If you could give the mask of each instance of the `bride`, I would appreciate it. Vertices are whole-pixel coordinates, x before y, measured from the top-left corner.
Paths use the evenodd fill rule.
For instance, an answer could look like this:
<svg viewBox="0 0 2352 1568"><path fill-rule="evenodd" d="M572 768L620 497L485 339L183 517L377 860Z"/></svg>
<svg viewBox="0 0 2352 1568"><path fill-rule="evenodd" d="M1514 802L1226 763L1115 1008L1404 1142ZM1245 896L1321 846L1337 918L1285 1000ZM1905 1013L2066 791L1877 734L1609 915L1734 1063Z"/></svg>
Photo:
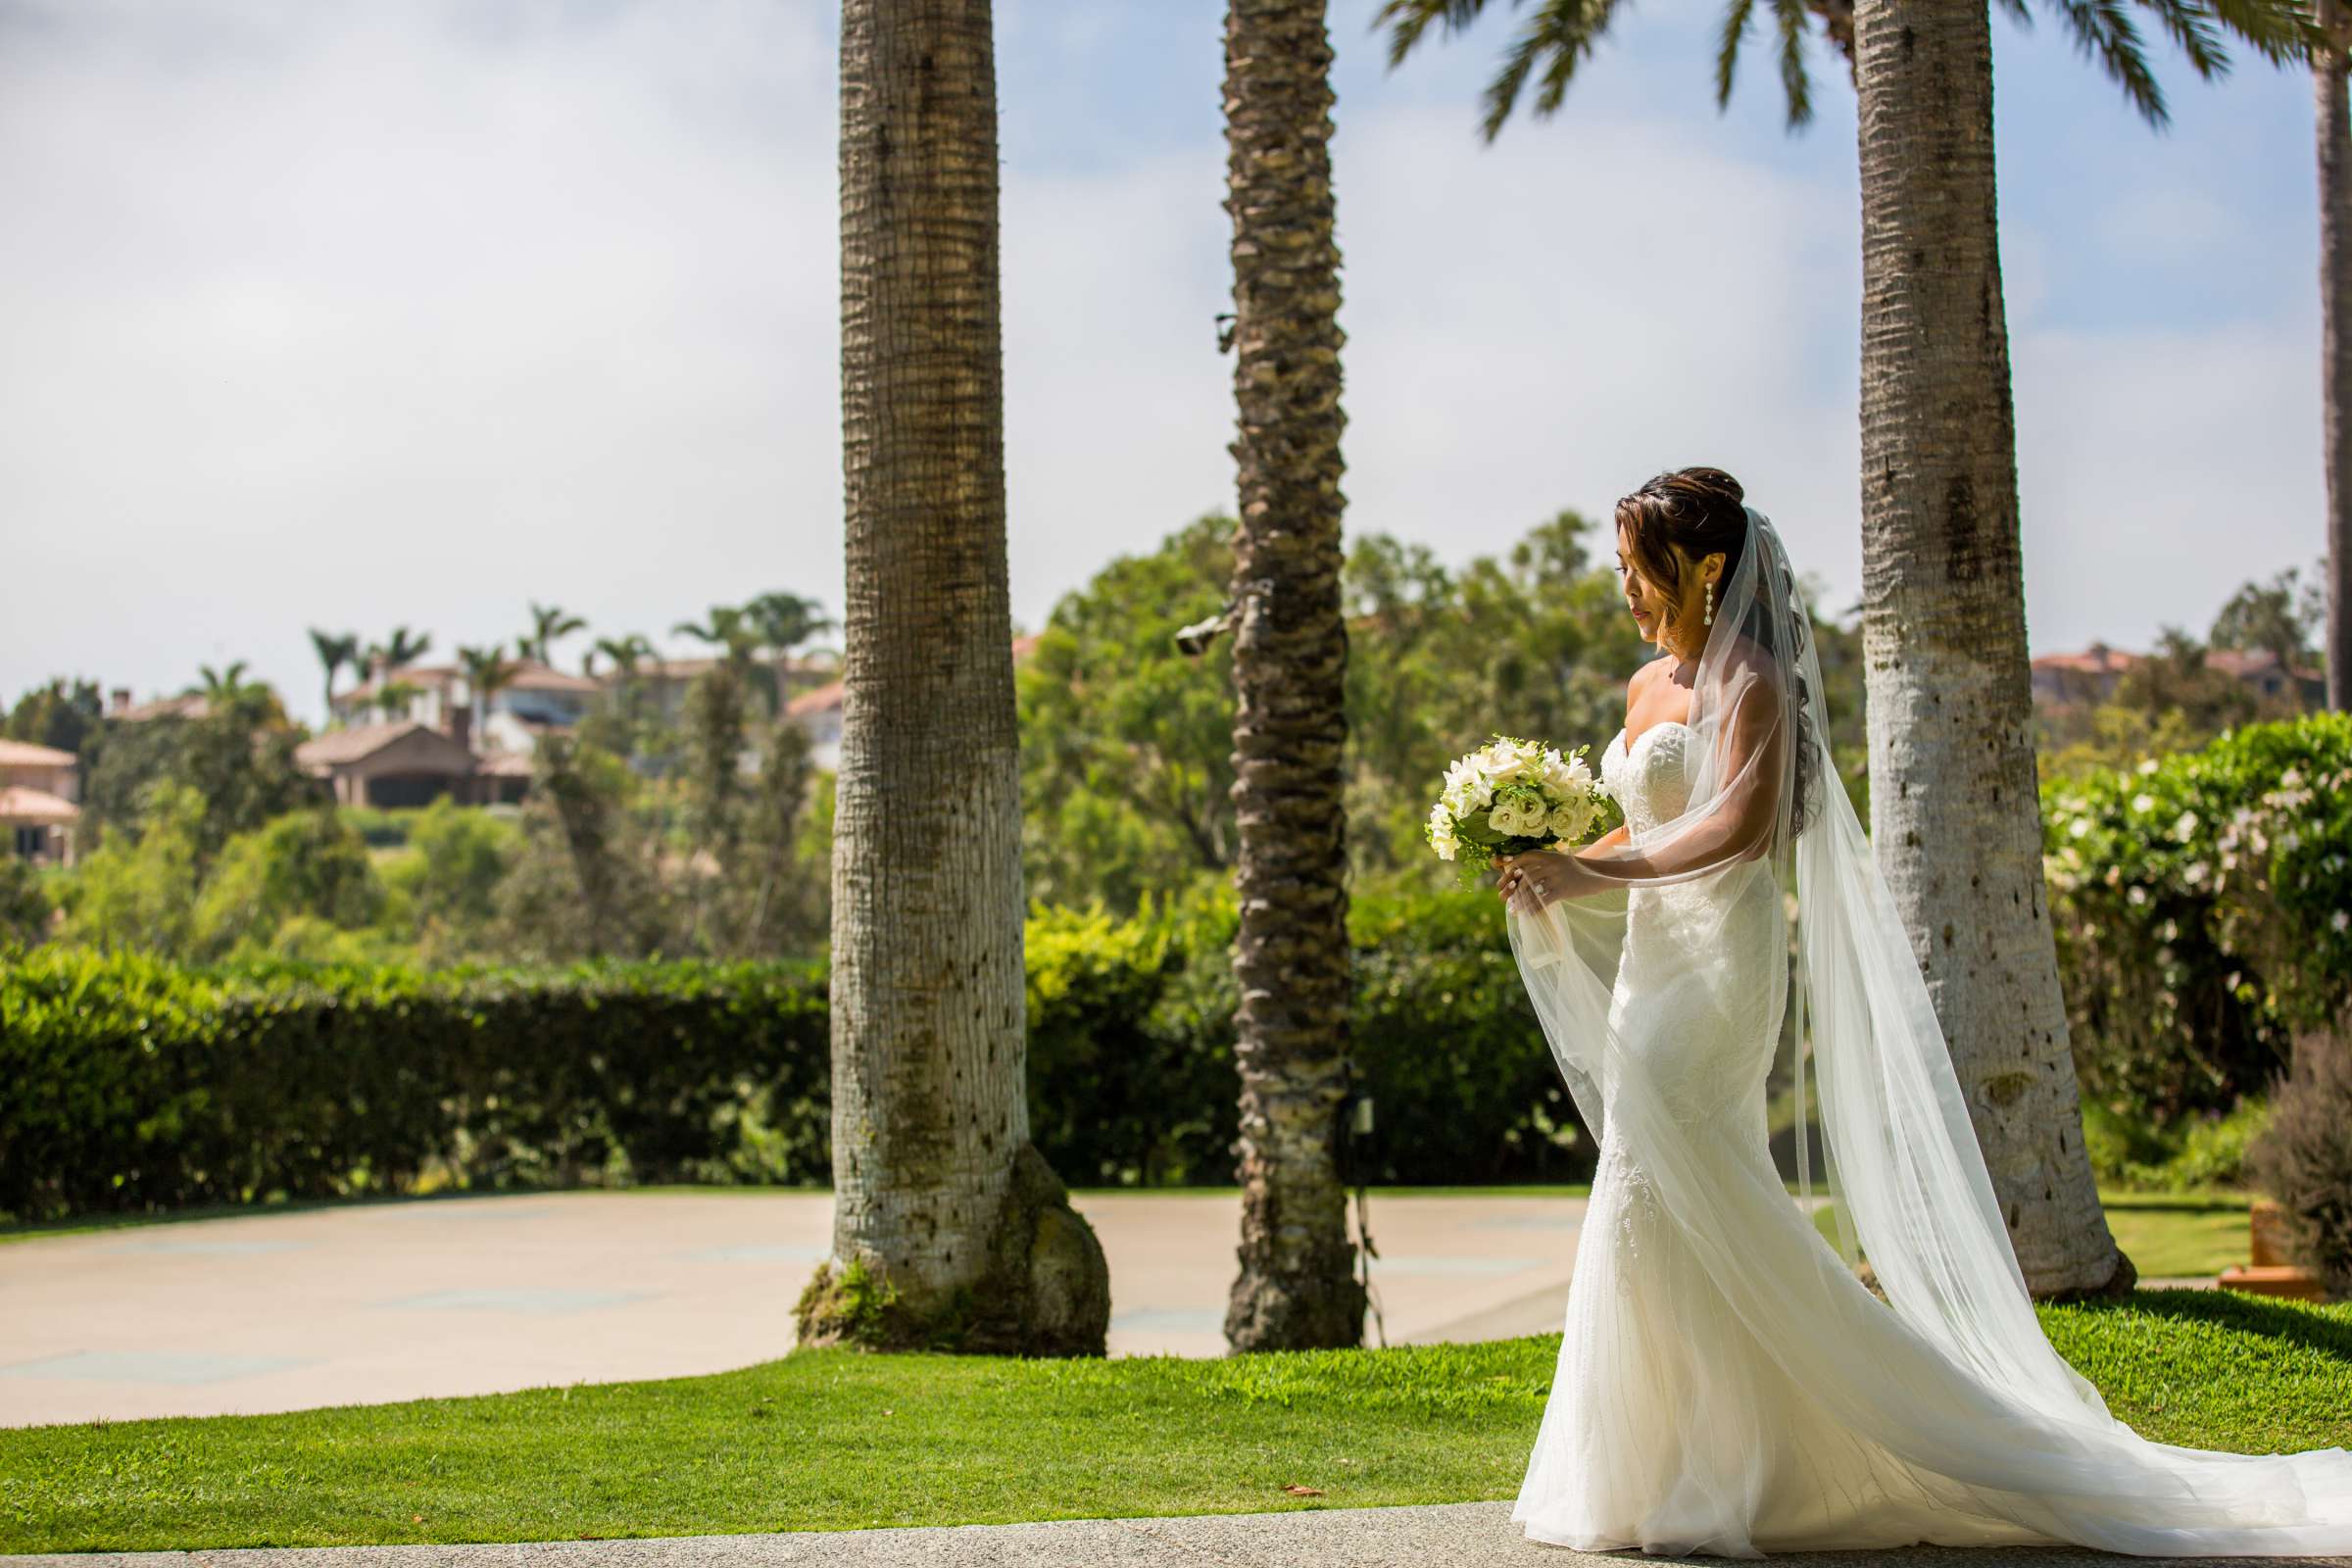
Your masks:
<svg viewBox="0 0 2352 1568"><path fill-rule="evenodd" d="M2061 1543L2154 1556L2352 1553L2352 1454L2340 1447L2256 1457L2147 1442L2122 1423L2041 1334L1911 947L1828 752L1821 677L1797 583L1776 531L1729 474L1702 466L1660 475L1619 503L1616 514L1627 603L1644 637L1665 652L1632 677L1625 724L1600 763L1625 824L1576 853L1536 852L1499 862L1510 946L1556 1060L1599 1148L1552 1388L1512 1517L1533 1539L1574 1547L1754 1557L1775 1549ZM1798 1187L1810 1196L1804 1081L1810 1058L1841 1243L1828 1243L1787 1189L1767 1143L1765 1086L1786 1022L1793 1026ZM1885 1290L1883 1300L1853 1271L1857 1250Z"/></svg>

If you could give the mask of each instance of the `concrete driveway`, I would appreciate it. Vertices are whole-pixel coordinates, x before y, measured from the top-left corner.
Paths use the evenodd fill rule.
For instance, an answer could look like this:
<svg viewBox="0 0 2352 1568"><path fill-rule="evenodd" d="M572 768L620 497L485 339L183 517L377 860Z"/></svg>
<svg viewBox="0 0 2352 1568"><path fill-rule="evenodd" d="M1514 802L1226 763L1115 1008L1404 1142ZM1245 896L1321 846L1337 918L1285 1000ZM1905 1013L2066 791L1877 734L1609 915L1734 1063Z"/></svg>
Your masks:
<svg viewBox="0 0 2352 1568"><path fill-rule="evenodd" d="M0 1426L286 1410L717 1372L780 1356L792 1348L791 1304L830 1243L830 1194L715 1189L463 1197L145 1225L0 1245ZM1585 1200L1573 1198L1385 1197L1374 1191L1368 1205L1379 1326L1367 1323L1367 1343L1498 1339L1558 1328ZM1234 1273L1240 1202L1236 1193L1078 1193L1072 1200L1102 1237L1113 1281L1109 1353L1223 1354L1222 1315Z"/></svg>

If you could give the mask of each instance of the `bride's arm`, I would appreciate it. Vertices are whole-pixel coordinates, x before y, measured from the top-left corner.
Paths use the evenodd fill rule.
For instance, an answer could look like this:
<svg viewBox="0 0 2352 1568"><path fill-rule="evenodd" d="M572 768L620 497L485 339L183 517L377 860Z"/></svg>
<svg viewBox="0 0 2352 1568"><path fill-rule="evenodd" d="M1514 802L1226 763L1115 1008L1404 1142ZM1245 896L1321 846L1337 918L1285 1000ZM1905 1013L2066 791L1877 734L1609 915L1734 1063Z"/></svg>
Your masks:
<svg viewBox="0 0 2352 1568"><path fill-rule="evenodd" d="M1509 859L1504 891L1523 886L1544 903L1601 892L1609 888L1675 880L1763 855L1771 846L1780 815L1787 718L1775 682L1762 677L1747 681L1723 720L1722 764L1730 776L1711 808L1680 827L1669 826L1637 851L1623 825L1576 853L1537 852Z"/></svg>
<svg viewBox="0 0 2352 1568"><path fill-rule="evenodd" d="M1604 838L1575 855L1584 871L1612 882L1642 882L1681 876L1753 858L1769 851L1779 819L1788 739L1784 709L1772 681L1759 677L1747 681L1725 720L1721 764L1729 775L1712 808L1680 831L1670 831L1642 851L1629 851L1630 840L1621 836L1614 854Z"/></svg>

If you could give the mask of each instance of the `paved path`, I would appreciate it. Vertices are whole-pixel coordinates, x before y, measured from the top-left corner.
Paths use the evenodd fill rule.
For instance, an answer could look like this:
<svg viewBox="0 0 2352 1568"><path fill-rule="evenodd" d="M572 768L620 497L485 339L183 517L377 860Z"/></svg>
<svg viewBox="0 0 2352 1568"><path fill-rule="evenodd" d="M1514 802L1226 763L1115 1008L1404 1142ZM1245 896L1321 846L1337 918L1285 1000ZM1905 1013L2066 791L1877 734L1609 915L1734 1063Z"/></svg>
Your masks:
<svg viewBox="0 0 2352 1568"><path fill-rule="evenodd" d="M1541 1568L1647 1562L1642 1552L1584 1553L1528 1541L1508 1519L1509 1501L1120 1520L1071 1520L1025 1524L472 1545L352 1547L0 1556L7 1568ZM1772 1568L2157 1568L2200 1559L2122 1556L2079 1549L1913 1547L1771 1555ZM2210 1563L2352 1568L2352 1557L2201 1559ZM1724 1557L1680 1559L1720 1566Z"/></svg>
<svg viewBox="0 0 2352 1568"><path fill-rule="evenodd" d="M791 1304L830 1242L830 1194L713 1190L459 1197L148 1225L0 1244L0 1427L152 1416L250 1413L726 1371L782 1355L792 1347ZM1373 1192L1368 1205L1380 1324L1366 1324L1370 1343L1497 1338L1555 1330L1561 1321L1583 1199L1388 1197ZM1236 1269L1237 1194L1078 1194L1073 1200L1102 1236L1113 1283L1110 1354L1222 1355L1224 1301Z"/></svg>

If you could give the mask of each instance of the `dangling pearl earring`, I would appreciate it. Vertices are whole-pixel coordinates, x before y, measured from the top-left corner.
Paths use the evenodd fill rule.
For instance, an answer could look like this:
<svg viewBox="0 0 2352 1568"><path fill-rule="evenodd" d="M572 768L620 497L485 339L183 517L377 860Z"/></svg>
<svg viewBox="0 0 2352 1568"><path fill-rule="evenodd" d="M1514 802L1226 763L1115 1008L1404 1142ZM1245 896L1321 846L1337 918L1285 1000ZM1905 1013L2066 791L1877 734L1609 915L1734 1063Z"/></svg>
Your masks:
<svg viewBox="0 0 2352 1568"><path fill-rule="evenodd" d="M1703 623L1711 626L1712 618L1712 581L1704 583L1705 596Z"/></svg>

